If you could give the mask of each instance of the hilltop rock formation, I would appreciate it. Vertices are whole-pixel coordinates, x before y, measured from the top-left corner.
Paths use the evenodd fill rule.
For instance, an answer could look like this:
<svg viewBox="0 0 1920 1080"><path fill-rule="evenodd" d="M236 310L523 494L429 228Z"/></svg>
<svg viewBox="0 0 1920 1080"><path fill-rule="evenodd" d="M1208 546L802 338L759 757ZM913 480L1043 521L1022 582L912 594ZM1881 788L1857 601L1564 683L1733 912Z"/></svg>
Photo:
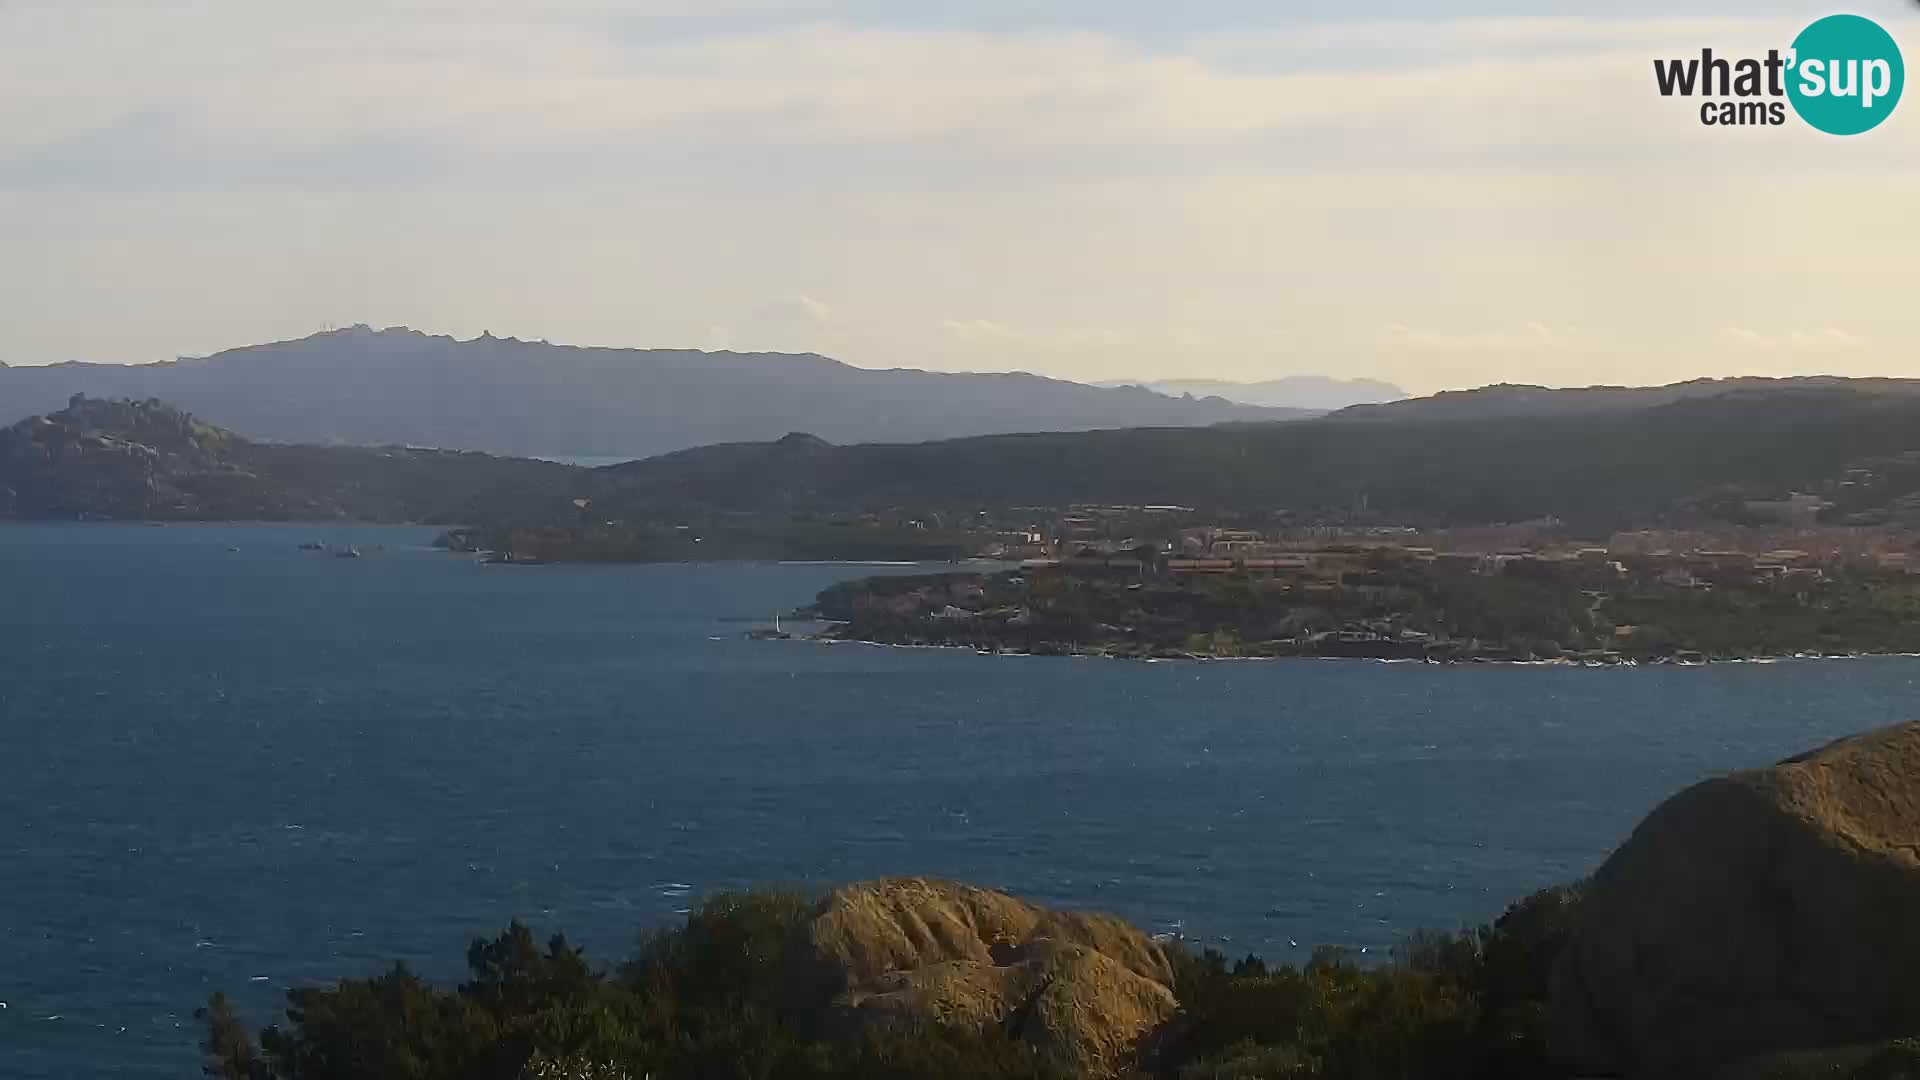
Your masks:
<svg viewBox="0 0 1920 1080"><path fill-rule="evenodd" d="M32 511L41 516L140 518L184 506L192 497L173 481L207 477L223 469L218 457L230 442L228 434L156 401L103 401L75 395L66 409L52 416L32 417L0 433L0 517Z"/></svg>
<svg viewBox="0 0 1920 1080"><path fill-rule="evenodd" d="M1583 1074L1670 1077L1706 1076L1714 1067L1783 1051L1863 1043L1920 1032L1920 809L1920 724L1909 724L1847 739L1772 767L1710 780L1682 792L1655 810L1597 873L1586 896L1577 928L1554 973L1552 1020L1558 1052Z"/></svg>
<svg viewBox="0 0 1920 1080"><path fill-rule="evenodd" d="M278 446L252 442L158 400L103 400L75 394L65 409L0 428L0 518L75 520L327 520L414 521L480 517L474 507L497 494L507 505L568 506L579 470L554 463L493 458L483 455L392 447L363 448Z"/></svg>
<svg viewBox="0 0 1920 1080"><path fill-rule="evenodd" d="M1142 1039L1175 1015L1171 968L1163 950L1141 931L1108 916L1055 912L994 892L956 883L906 877L837 888L822 900L792 946L796 1004L824 1003L849 1025L928 1020L983 1029L998 1027L1070 1065L1078 1075L1109 1076L1132 1068Z"/></svg>

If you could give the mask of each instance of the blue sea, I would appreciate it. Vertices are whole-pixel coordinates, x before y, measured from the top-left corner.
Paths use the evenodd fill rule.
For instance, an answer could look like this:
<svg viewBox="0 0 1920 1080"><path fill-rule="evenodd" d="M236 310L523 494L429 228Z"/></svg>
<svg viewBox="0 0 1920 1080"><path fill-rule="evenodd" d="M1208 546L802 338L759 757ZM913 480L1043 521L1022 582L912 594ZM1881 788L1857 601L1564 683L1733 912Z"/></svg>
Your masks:
<svg viewBox="0 0 1920 1080"><path fill-rule="evenodd" d="M1043 903L1115 911L1158 933L1286 960L1321 942L1383 951L1414 929L1486 921L1527 891L1587 874L1663 796L1717 771L1766 763L1832 738L1913 716L1920 660L1894 659L1629 669L1401 665L1359 661L1157 664L745 640L742 631L862 568L825 566L488 566L429 548L431 529L72 526L0 527L0 1077L194 1076L194 1007L225 988L256 1023L275 1019L284 989L406 961L438 977L457 978L466 941L517 918L566 932L608 963L711 891L760 883L813 885L887 874L939 874L1003 888ZM358 545L359 560L297 550L303 541Z"/></svg>

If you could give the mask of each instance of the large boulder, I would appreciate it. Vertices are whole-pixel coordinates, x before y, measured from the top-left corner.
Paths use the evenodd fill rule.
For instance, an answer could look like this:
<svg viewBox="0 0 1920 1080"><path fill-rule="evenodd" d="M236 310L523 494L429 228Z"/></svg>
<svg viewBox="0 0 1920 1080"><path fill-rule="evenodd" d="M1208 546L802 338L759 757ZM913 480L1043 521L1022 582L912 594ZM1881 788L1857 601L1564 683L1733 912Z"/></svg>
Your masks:
<svg viewBox="0 0 1920 1080"><path fill-rule="evenodd" d="M859 1026L903 1022L936 1022L980 1029L998 1028L1033 1045L1083 1076L1107 1076L1133 1067L1141 1041L1175 1014L1171 967L1162 949L1140 930L1109 916L1051 911L997 892L951 882L911 878L858 883L834 890L821 901L797 937L789 961L797 1004L828 1003L836 1015Z"/></svg>
<svg viewBox="0 0 1920 1080"><path fill-rule="evenodd" d="M1557 1050L1570 1066L1595 1075L1694 1077L1745 1060L1783 1051L1860 1044L1920 1031L1920 724L1908 724L1847 739L1774 766L1699 783L1658 807L1598 872L1586 892L1578 923L1555 969L1550 1018Z"/></svg>

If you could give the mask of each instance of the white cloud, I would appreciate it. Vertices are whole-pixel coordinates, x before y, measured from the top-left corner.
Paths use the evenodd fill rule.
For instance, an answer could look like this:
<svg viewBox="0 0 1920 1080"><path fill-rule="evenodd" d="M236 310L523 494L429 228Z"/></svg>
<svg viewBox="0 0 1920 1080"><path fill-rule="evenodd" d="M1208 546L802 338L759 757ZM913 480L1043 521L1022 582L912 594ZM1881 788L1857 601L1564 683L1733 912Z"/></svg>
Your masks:
<svg viewBox="0 0 1920 1080"><path fill-rule="evenodd" d="M1590 347L1594 344L1574 329L1550 326L1540 322L1531 322L1517 327L1461 331L1455 331L1391 324L1374 341L1380 348L1396 350L1536 355L1551 352L1563 352Z"/></svg>
<svg viewBox="0 0 1920 1080"><path fill-rule="evenodd" d="M945 319L936 324L939 330L963 341L974 342L1003 342L1013 340L1018 336L1011 329L993 321L982 319Z"/></svg>
<svg viewBox="0 0 1920 1080"><path fill-rule="evenodd" d="M761 303L725 333L728 346L750 350L802 352L807 351L829 351L844 329L831 306L809 295L797 294Z"/></svg>
<svg viewBox="0 0 1920 1080"><path fill-rule="evenodd" d="M1765 333L1744 327L1726 327L1722 332L1723 339L1742 349L1778 350L1783 349L1816 352L1830 352L1863 349L1868 343L1860 337L1845 330L1833 327L1790 330L1778 333Z"/></svg>
<svg viewBox="0 0 1920 1080"><path fill-rule="evenodd" d="M807 2L350 0L306 9L240 0L112 4L0 1L0 296L0 360L165 357L359 320L601 343L818 350L877 366L1026 368L1073 377L1208 375L1254 379L1312 371L1381 376L1419 390L1492 381L1657 381L1832 352L1855 370L1899 369L1920 329L1909 303L1920 220L1907 211L1920 166L1919 102L1871 137L1839 142L1799 129L1705 131L1689 106L1654 93L1649 58L1775 40L1790 23L1740 18L1354 20L1148 39L1086 24L996 32L856 22L851 5Z"/></svg>
<svg viewBox="0 0 1920 1080"><path fill-rule="evenodd" d="M1035 352L1058 351L1073 352L1105 347L1124 347L1142 343L1141 334L1113 327L1018 327L991 320L977 319L943 319L936 324L939 330L964 343L998 346L1015 346Z"/></svg>
<svg viewBox="0 0 1920 1080"><path fill-rule="evenodd" d="M394 169L398 151L482 176L502 159L584 154L595 162L740 170L746 163L821 166L879 147L906 168L937 169L975 179L1038 168L1054 173L1273 171L1375 166L1575 170L1643 165L1715 166L1734 155L1759 164L1775 158L1784 140L1703 131L1686 105L1653 94L1649 56L1790 33L1791 23L1730 19L1530 19L1317 23L1268 34L1151 44L1091 31L914 31L801 19L768 25L716 15L666 33L651 21L688 13L689 3L486 4L345 2L292 15L284 6L208 0L180 6L0 9L0 185L6 160L115 174L120 182L165 185L193 160L246 163L290 155L327 161L310 182ZM1875 140L1869 154L1916 145L1902 136ZM804 15L817 8L769 3L743 7ZM789 178L757 167L763 184Z"/></svg>
<svg viewBox="0 0 1920 1080"><path fill-rule="evenodd" d="M1199 35L1189 45L1206 56L1245 62L1270 62L1275 55L1287 55L1311 66L1332 63L1353 66L1350 57L1388 53L1397 63L1412 55L1448 62L1493 53L1516 55L1543 50L1601 52L1628 48L1644 52L1695 49L1707 44L1735 48L1789 40L1802 23L1787 19L1681 16L1434 17L1324 21L1266 31Z"/></svg>

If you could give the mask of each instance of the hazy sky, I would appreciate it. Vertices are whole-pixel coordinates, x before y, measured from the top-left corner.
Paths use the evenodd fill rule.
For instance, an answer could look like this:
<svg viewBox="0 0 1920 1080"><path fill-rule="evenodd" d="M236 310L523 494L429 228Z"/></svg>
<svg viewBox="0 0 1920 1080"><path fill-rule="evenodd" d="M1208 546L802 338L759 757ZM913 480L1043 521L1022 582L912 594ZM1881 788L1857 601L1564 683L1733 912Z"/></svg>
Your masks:
<svg viewBox="0 0 1920 1080"><path fill-rule="evenodd" d="M1419 391L1500 381L1640 383L1747 372L1920 375L1920 90L1877 132L1841 141L1802 128L1703 129L1693 106L1654 93L1652 58L1786 45L1826 4L1620 5L1601 17L1550 0L1462 3L814 0L332 0L328 3L0 0L0 361L157 360L357 322L598 344L818 350L866 366L1035 371L1067 377L1370 375ZM1920 64L1920 4L1862 0L1851 10L1880 19Z"/></svg>

